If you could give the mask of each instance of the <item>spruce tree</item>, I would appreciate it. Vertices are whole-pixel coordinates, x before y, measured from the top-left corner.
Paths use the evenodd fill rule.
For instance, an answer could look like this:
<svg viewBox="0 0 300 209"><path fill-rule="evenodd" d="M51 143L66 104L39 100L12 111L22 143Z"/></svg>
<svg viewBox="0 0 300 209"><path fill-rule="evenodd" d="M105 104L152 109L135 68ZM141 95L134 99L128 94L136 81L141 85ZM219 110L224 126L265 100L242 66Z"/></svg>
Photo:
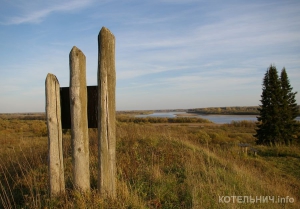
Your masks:
<svg viewBox="0 0 300 209"><path fill-rule="evenodd" d="M299 114L297 104L295 98L295 94L296 96L297 92L292 92L293 89L290 84L285 68L283 68L281 74L280 80L281 80L282 97L281 112L281 118L283 125L284 129L282 132L282 134L284 138L284 142L286 145L290 145L297 134L298 130L298 124L296 120L295 119L298 115Z"/></svg>
<svg viewBox="0 0 300 209"><path fill-rule="evenodd" d="M258 117L258 123L255 137L257 138L257 144L261 144L268 145L272 146L281 144L283 139L282 132L284 129L281 119L281 110L282 96L281 85L276 67L271 65L267 71L264 78L263 85L263 91L261 97L261 103L262 103L258 109L260 113Z"/></svg>
<svg viewBox="0 0 300 209"><path fill-rule="evenodd" d="M282 97L281 84L279 79L277 70L275 66L271 66L269 72L269 77L270 97L270 108L269 106L270 111L269 113L271 117L270 129L271 141L271 145L279 145L282 143L283 135L282 137L282 132L284 129L281 119L281 111Z"/></svg>
<svg viewBox="0 0 300 209"><path fill-rule="evenodd" d="M257 139L256 143L265 145L274 146L285 144L286 145L290 145L296 137L298 133L299 129L299 124L295 119L299 113L297 105L295 98L296 93L292 92L292 88L289 81L285 68L283 68L280 78L278 77L278 73L275 66L271 66L267 71L263 80L263 86L261 98L261 103L262 103L258 109L259 113L256 134L254 135Z"/></svg>
<svg viewBox="0 0 300 209"><path fill-rule="evenodd" d="M262 87L263 85L263 89L261 97L261 106L260 104L258 110L260 114L257 118L258 120L257 126L256 135L254 135L257 139L256 143L259 144L269 144L266 142L270 140L266 139L268 138L268 130L266 129L268 126L268 118L267 107L271 106L270 105L269 92L269 87L268 89L269 83L269 71L268 69L264 76Z"/></svg>

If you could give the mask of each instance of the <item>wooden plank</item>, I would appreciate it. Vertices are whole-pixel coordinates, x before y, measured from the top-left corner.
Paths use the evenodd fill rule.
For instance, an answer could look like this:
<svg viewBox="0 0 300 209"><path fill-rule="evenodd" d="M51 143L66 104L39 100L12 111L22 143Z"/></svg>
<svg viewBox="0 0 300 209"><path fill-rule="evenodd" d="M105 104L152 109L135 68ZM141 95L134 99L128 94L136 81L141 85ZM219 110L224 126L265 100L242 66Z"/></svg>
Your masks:
<svg viewBox="0 0 300 209"><path fill-rule="evenodd" d="M74 188L82 192L86 192L90 190L90 181L89 158L89 142L88 131L87 108L87 101L86 78L86 59L84 54L78 48L74 46L70 53L70 87L69 91L70 97L71 128L72 154L73 172L73 176Z"/></svg>
<svg viewBox="0 0 300 209"><path fill-rule="evenodd" d="M62 132L61 119L59 83L55 75L49 73L46 78L45 84L46 104L46 113L48 132L48 163L49 181L50 195L55 196L61 194L65 192L64 170L63 163L62 140Z"/></svg>
<svg viewBox="0 0 300 209"><path fill-rule="evenodd" d="M98 100L98 96L97 92L98 87L96 86L87 86L87 104L88 128L97 128L98 126L98 122L97 118L98 114L98 106L97 104ZM69 91L69 87L62 87L60 88L61 108L61 112L62 118L61 116L62 125L62 129L70 129L71 127L70 103Z"/></svg>
<svg viewBox="0 0 300 209"><path fill-rule="evenodd" d="M116 110L115 101L116 73L115 68L115 37L107 28L103 27L98 36L98 103L99 107L98 116L98 164L99 162L98 171L98 190L103 196L107 196L111 198L116 198L116 126L115 128L116 121L115 108Z"/></svg>
<svg viewBox="0 0 300 209"><path fill-rule="evenodd" d="M60 90L61 108L61 117L62 129L71 129L71 122L70 105L69 88L70 87L61 87Z"/></svg>

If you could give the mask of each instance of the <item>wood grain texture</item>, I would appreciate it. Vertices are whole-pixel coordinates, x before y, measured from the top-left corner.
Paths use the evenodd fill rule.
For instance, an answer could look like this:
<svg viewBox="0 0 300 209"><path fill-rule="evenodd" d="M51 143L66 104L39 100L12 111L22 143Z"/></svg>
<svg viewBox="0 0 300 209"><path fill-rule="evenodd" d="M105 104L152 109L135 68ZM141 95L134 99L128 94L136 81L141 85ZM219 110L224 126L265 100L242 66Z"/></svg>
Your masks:
<svg viewBox="0 0 300 209"><path fill-rule="evenodd" d="M86 59L84 54L78 48L74 46L71 51L69 56L70 60L70 101L71 123L71 129L72 151L72 157L74 184L75 189L85 192L90 190L90 181L89 158L89 145L88 130L87 107L87 98L86 75Z"/></svg>
<svg viewBox="0 0 300 209"><path fill-rule="evenodd" d="M116 110L115 97L116 80L115 59L115 37L107 28L103 27L98 36L98 103L99 107L98 114L98 153L99 151L98 160L98 189L103 196L108 196L112 198L116 198L116 126L115 128L116 121L115 108Z"/></svg>
<svg viewBox="0 0 300 209"><path fill-rule="evenodd" d="M48 132L48 163L49 181L50 195L55 196L61 194L65 192L64 169L63 164L62 141L61 111L60 100L60 88L59 83L55 75L49 73L46 78L45 84L46 104L46 112Z"/></svg>

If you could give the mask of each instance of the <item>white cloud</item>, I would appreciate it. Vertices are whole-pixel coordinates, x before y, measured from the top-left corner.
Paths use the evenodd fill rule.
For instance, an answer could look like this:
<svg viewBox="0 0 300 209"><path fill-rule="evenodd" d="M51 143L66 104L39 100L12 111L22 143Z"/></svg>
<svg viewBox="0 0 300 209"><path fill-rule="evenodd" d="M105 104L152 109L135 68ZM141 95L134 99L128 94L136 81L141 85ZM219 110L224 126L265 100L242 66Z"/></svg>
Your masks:
<svg viewBox="0 0 300 209"><path fill-rule="evenodd" d="M279 12L279 15L274 15L272 10L264 10L268 5L249 5L238 6L225 9L219 13L207 14L207 16L216 16L217 21L207 24L195 24L195 28L191 28L174 32L174 28L165 28L161 30L150 30L146 31L142 30L124 31L119 41L122 56L121 58L130 60L130 57L134 57L135 62L122 63L119 75L123 79L127 79L161 72L178 70L179 65L189 65L189 69L209 71L221 68L228 70L226 66L231 65L233 69L238 67L242 68L242 72L252 72L265 66L264 70L273 62L280 64L285 63L289 64L297 62L297 56L291 56L291 54L283 55L282 50L290 51L294 47L299 46L300 40L299 31L300 23L289 11L285 6L282 10L275 8L275 13ZM292 13L300 10L297 8L293 8ZM234 16L230 13L236 11Z"/></svg>
<svg viewBox="0 0 300 209"><path fill-rule="evenodd" d="M137 109L169 107L190 107L227 105L258 104L263 74L272 62L276 65L278 70L285 66L295 91L299 91L299 52L300 44L299 27L300 7L298 1L271 2L228 1L208 1L158 0L143 2L137 0L121 1L101 0L100 3L93 0L51 0L44 2L36 0L29 1L16 0L9 1L13 12L1 13L0 22L13 26L0 25L3 29L0 33L2 38L1 49L3 57L0 68L2 90L0 90L1 95L15 94L18 100L24 96L23 90L29 96L40 95L38 100L43 101L44 80L48 72L55 74L59 79L61 86L68 86L69 78L68 54L73 45L78 46L87 56L87 75L88 85L96 84L97 60L97 35L102 24L108 26L116 37L116 60L118 105L119 109ZM41 23L49 16L76 12L76 21L68 15L63 15L58 18L49 18L49 22L32 26L24 23ZM23 79L16 87L13 79L16 75Z"/></svg>
<svg viewBox="0 0 300 209"><path fill-rule="evenodd" d="M46 3L44 2L35 1L35 5L32 9L31 7L33 6L32 2L27 4L22 3L22 7L19 12L22 14L20 16L20 14L13 16L9 17L8 16L6 21L2 21L3 26L4 25L16 25L26 23L38 23L42 22L44 18L53 13L58 12L66 12L74 10L81 9L89 5L94 1L92 0L67 0L63 1L50 1ZM19 5L16 6L20 7Z"/></svg>

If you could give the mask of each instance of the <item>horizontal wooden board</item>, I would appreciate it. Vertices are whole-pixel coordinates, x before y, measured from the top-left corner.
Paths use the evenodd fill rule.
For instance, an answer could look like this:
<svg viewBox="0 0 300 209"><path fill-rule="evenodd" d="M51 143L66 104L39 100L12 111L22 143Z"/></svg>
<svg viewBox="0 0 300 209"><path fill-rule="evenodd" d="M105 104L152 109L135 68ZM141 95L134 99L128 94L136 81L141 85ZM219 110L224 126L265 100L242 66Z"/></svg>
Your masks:
<svg viewBox="0 0 300 209"><path fill-rule="evenodd" d="M97 128L97 126L98 104L97 100L98 96L97 90L97 86L87 86L87 104L88 128ZM61 87L60 90L61 110L61 115L62 129L70 129L71 127L70 103L69 91L69 87Z"/></svg>

